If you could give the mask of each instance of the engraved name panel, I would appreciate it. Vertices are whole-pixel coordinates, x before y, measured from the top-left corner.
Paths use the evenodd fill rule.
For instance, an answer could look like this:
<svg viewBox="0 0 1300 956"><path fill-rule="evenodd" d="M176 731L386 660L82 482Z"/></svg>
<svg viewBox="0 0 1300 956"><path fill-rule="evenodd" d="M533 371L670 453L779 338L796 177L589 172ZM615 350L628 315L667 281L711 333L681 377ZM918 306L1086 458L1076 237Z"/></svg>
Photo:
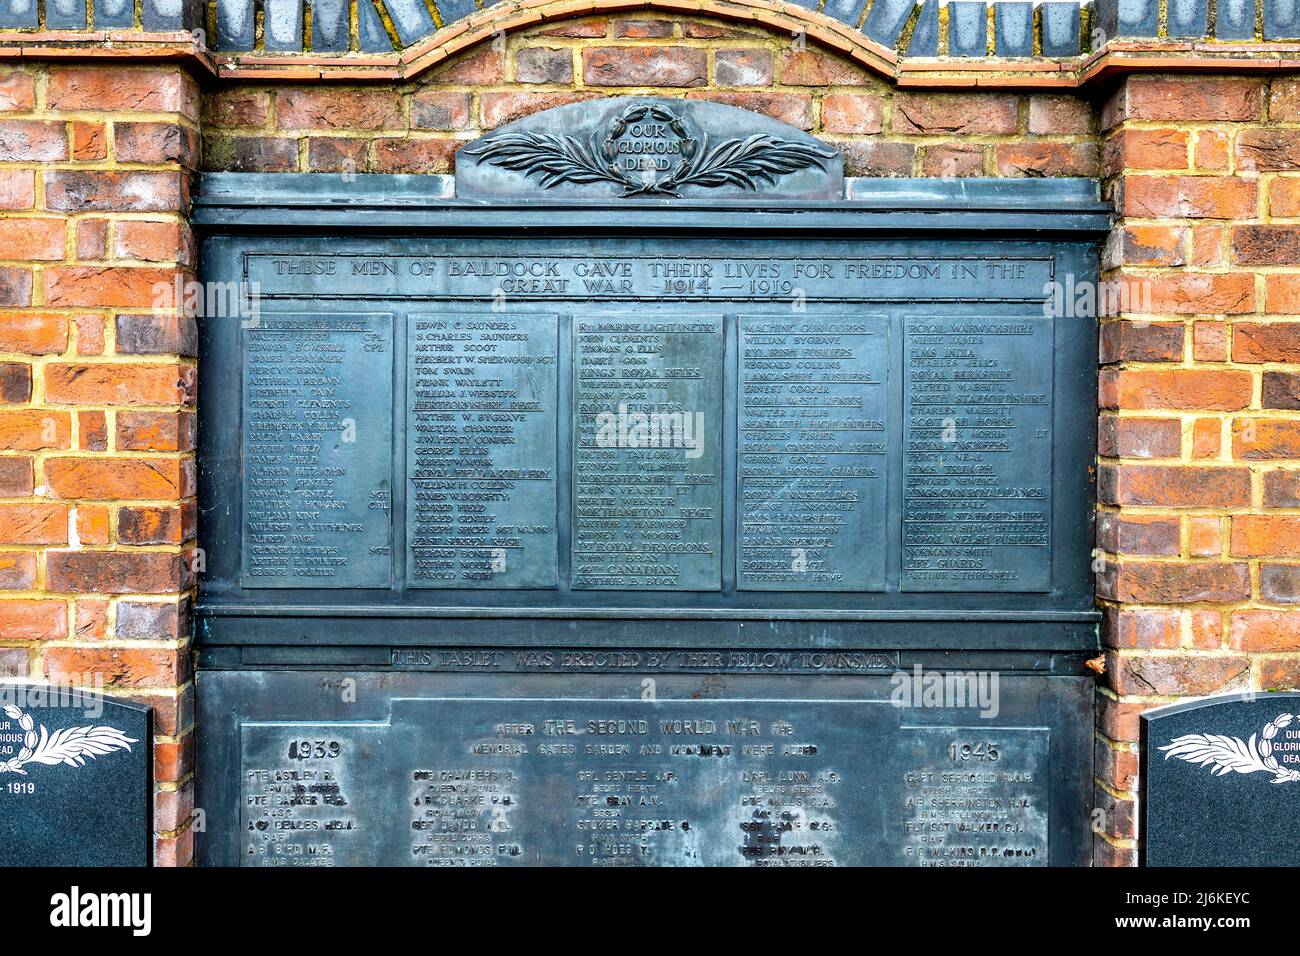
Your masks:
<svg viewBox="0 0 1300 956"><path fill-rule="evenodd" d="M411 587L468 588L554 588L557 583L556 463L558 319L555 315L443 312L410 315L408 333L407 510L407 580Z"/></svg>
<svg viewBox="0 0 1300 956"><path fill-rule="evenodd" d="M1050 747L1049 728L1015 728L963 727L954 728L906 727L901 730L902 741L918 758L915 766L905 767L900 774L899 823L895 838L900 864L915 867L1048 866L1049 800L1045 779Z"/></svg>
<svg viewBox="0 0 1300 956"><path fill-rule="evenodd" d="M385 799L385 783L366 773L355 756L365 748L380 746L387 727L379 723L364 724L262 723L249 721L240 726L241 790L241 865L298 867L373 864L376 835L385 822L373 812Z"/></svg>
<svg viewBox="0 0 1300 956"><path fill-rule="evenodd" d="M1035 729L898 726L899 710L885 701L722 700L406 699L394 699L386 722L260 722L243 724L241 739L241 856L246 865L391 865L424 866L579 865L835 866L861 864L997 866L1048 863L1048 731Z"/></svg>
<svg viewBox="0 0 1300 956"><path fill-rule="evenodd" d="M837 315L825 317L741 317L739 325L738 428L738 588L758 590L881 590L885 585L886 551L884 547L886 503L888 320L882 316Z"/></svg>
<svg viewBox="0 0 1300 956"><path fill-rule="evenodd" d="M1083 564L1056 538L1075 531L1092 490L1072 437L1092 426L1079 410L1084 375L1053 376L1089 348L1087 323L1054 324L1042 316L1043 287L1061 259L1047 243L1005 244L981 255L968 240L797 243L767 257L767 239L668 243L650 237L499 243L465 238L411 241L352 239L353 251L280 239L283 250L240 253L245 274L288 313L269 314L264 329L227 333L259 390L283 387L280 348L311 355L309 340L290 342L289 319L333 322L340 342L360 339L346 324L393 313L391 372L321 352L320 361L343 361L340 395L309 398L370 405L386 419L380 430L359 428L348 467L300 477L265 452L294 422L270 391L244 397L250 434L225 434L208 460L232 459L241 442L258 471L202 475L208 499L244 498L242 528L210 539L243 543L220 554L204 600L231 603L242 588L336 588L325 603L347 603L339 591L363 586L392 592L348 604L360 613L377 601L459 620L449 593L474 589L490 617L537 607L547 619L593 622L610 612L635 607L646 615L618 619L629 633L650 619L686 618L704 646L727 646L718 632L769 608L796 622L779 633L809 635L821 620L843 638L856 623L883 615L895 630L917 630L905 609L942 607L942 593L965 592L973 608L1015 611L1067 603L1084 591ZM293 528L289 497L314 477L335 482L329 508L360 507L347 520ZM311 467L314 446L288 441L297 462ZM398 471L392 516L386 513L389 470ZM278 302L288 295L322 298L319 307ZM488 307L498 289L510 298L505 313ZM356 541L374 529L396 540ZM265 590L251 603L285 602Z"/></svg>
<svg viewBox="0 0 1300 956"><path fill-rule="evenodd" d="M247 588L386 588L391 584L392 316L385 314L262 313L257 324L243 330L244 358L242 405L242 492L243 510L241 584Z"/></svg>
<svg viewBox="0 0 1300 956"><path fill-rule="evenodd" d="M721 586L722 323L720 316L656 316L582 315L573 320L573 356L572 585L575 589L718 590Z"/></svg>
<svg viewBox="0 0 1300 956"><path fill-rule="evenodd" d="M1051 586L1052 323L1043 317L931 317L905 316L903 519L903 588L915 591L1045 591Z"/></svg>

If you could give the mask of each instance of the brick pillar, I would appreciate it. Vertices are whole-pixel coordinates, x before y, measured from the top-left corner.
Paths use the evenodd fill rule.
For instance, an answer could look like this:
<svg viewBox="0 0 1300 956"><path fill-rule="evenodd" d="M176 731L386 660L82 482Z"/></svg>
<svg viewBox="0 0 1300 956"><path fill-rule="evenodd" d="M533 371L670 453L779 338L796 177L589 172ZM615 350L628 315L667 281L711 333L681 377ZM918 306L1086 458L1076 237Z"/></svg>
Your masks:
<svg viewBox="0 0 1300 956"><path fill-rule="evenodd" d="M1097 805L1104 813L1095 847L1098 865L1132 865L1135 861L1137 802L1137 715L1144 709L1191 695L1300 686L1300 562L1300 367L1300 129L1288 125L1300 121L1300 80L1221 76L1143 75L1124 80L1102 110L1104 175L1119 215L1104 258L1105 276L1122 287L1121 313L1102 322L1099 442L1098 594L1104 609L1102 638L1108 654L1097 735Z"/></svg>
<svg viewBox="0 0 1300 956"><path fill-rule="evenodd" d="M198 120L199 88L181 67L27 65L0 71L0 392L0 675L101 683L105 690L155 707L156 857L159 863L184 865L191 857L193 730L188 610L193 584L190 553L195 539L195 333L193 322L177 315L176 289L193 269L193 241L186 218Z"/></svg>

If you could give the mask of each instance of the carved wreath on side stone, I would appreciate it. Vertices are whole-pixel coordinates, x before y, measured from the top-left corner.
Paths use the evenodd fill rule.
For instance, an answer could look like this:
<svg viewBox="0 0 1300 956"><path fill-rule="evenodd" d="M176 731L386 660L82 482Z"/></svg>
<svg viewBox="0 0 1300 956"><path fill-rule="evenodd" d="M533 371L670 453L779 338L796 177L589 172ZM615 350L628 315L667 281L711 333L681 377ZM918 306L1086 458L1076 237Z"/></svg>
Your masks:
<svg viewBox="0 0 1300 956"><path fill-rule="evenodd" d="M1300 781L1300 772L1282 767L1274 754L1274 740L1279 731L1287 727L1300 716L1283 713L1265 725L1258 735L1252 734L1248 740L1216 734L1191 734L1181 735L1159 749L1165 753L1165 760L1173 757L1202 766L1212 766L1211 774L1222 777L1233 772L1245 774L1264 771L1273 775L1272 783L1277 784Z"/></svg>
<svg viewBox="0 0 1300 956"><path fill-rule="evenodd" d="M6 705L3 709L6 716L17 722L24 733L23 746L16 757L0 762L0 774L10 772L26 776L25 764L84 766L86 756L91 758L123 749L130 751L130 744L137 741L115 728L107 726L70 727L48 733L44 725L37 726L30 715L13 705Z"/></svg>
<svg viewBox="0 0 1300 956"><path fill-rule="evenodd" d="M634 104L610 122L603 139L596 130L585 142L577 137L528 131L495 135L462 150L482 162L538 176L542 189L565 183L584 184L606 182L622 187L621 197L656 194L679 196L682 186L715 187L733 185L756 191L760 182L773 186L777 176L820 165L837 154L833 151L765 134L726 139L711 145L707 133L693 137L683 117L658 104ZM617 164L618 142L632 124L649 120L665 123L679 139L681 158L665 176L644 180L635 179Z"/></svg>

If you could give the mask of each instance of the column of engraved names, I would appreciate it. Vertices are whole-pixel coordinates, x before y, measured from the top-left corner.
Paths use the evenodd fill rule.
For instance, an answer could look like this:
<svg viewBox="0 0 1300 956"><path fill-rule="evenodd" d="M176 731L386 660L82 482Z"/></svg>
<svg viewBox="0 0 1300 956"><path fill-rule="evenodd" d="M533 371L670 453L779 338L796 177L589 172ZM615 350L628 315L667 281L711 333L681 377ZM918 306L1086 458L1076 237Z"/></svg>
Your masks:
<svg viewBox="0 0 1300 956"><path fill-rule="evenodd" d="M705 707L664 702L647 717L551 721L547 731L574 742L574 808L568 824L577 859L594 866L685 863L766 866L835 866L838 843L838 774L827 765L824 741L814 729L770 713L770 708L748 712L744 705L722 702Z"/></svg>
<svg viewBox="0 0 1300 956"><path fill-rule="evenodd" d="M554 315L445 313L410 315L408 339L408 582L415 587L492 587L553 588L556 584L555 474L557 385L557 321Z"/></svg>
<svg viewBox="0 0 1300 956"><path fill-rule="evenodd" d="M844 316L795 319L775 316L740 318L739 449L739 587L750 589L851 590L878 589L884 586L886 551L879 543L885 534L886 489L884 476L888 326L885 318Z"/></svg>
<svg viewBox="0 0 1300 956"><path fill-rule="evenodd" d="M374 821L368 817L369 801L359 798L361 790L350 762L357 742L351 732L327 725L302 724L292 727L282 724L247 724L241 730L241 866L303 867L336 866L378 863L370 854L375 845Z"/></svg>
<svg viewBox="0 0 1300 956"><path fill-rule="evenodd" d="M721 434L722 334L720 317L670 317L577 317L574 321L574 404L572 585L580 589L716 590L720 588Z"/></svg>
<svg viewBox="0 0 1300 956"><path fill-rule="evenodd" d="M245 587L383 587L390 583L391 417L391 318L387 316L262 315L257 326L244 330L242 462L243 492L242 581Z"/></svg>
<svg viewBox="0 0 1300 956"><path fill-rule="evenodd" d="M471 764L417 769L411 771L411 856L413 864L420 866L494 866L523 859L525 848L512 829L511 816L519 801L519 781L514 770L506 767L480 767ZM477 756L501 757L508 750L519 756L514 747L479 742L471 746L467 759Z"/></svg>
<svg viewBox="0 0 1300 956"><path fill-rule="evenodd" d="M903 587L912 590L959 591L1045 591L1050 583L1052 331L1050 320L1031 317L910 317L905 320L905 401Z"/></svg>
<svg viewBox="0 0 1300 956"><path fill-rule="evenodd" d="M826 742L815 727L774 713L772 705L725 702L569 702L545 699L526 706L477 701L458 705L468 733L458 740L444 741L438 759L426 761L412 773L411 856L417 865L498 865L519 862L600 866L689 864L779 866L835 865L839 854L841 777L826 756Z"/></svg>
<svg viewBox="0 0 1300 956"><path fill-rule="evenodd" d="M1050 733L1047 729L959 728L902 728L896 738L905 755L898 793L901 797L896 850L901 865L925 867L1043 866L1049 865L1049 801L1048 788ZM925 759L907 766L923 754Z"/></svg>

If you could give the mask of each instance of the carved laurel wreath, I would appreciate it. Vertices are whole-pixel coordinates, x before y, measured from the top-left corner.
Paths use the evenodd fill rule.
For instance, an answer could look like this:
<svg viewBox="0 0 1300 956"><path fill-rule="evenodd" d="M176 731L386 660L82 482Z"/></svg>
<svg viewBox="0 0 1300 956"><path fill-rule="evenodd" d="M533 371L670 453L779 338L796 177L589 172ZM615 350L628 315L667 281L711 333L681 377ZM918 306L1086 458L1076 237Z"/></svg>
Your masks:
<svg viewBox="0 0 1300 956"><path fill-rule="evenodd" d="M1211 774L1223 776L1233 772L1245 774L1264 771L1273 775L1273 783L1277 784L1300 781L1300 772L1282 768L1273 753L1273 740L1279 731L1287 727L1300 716L1283 713L1265 725L1258 735L1252 734L1248 740L1216 734L1188 734L1177 737L1168 745L1158 748L1165 753L1165 760L1174 757L1203 766L1212 766Z"/></svg>
<svg viewBox="0 0 1300 956"><path fill-rule="evenodd" d="M50 734L42 724L38 729L32 718L15 705L6 705L3 709L6 716L17 721L24 733L24 745L16 757L0 763L0 774L8 772L26 776L25 764L84 766L86 757L93 759L97 756L123 749L130 751L130 744L137 742L118 729L106 726L90 726L65 728Z"/></svg>
<svg viewBox="0 0 1300 956"><path fill-rule="evenodd" d="M527 131L494 136L461 151L480 161L538 176L542 189L568 182L578 184L610 182L623 188L622 197L646 194L680 195L680 187L691 185L710 187L733 185L756 191L760 182L773 186L777 176L818 165L836 155L834 151L765 134L723 140L711 146L706 132L695 139L681 116L658 104L633 104L611 122L603 138L597 130L585 142L577 137ZM630 124L649 118L665 122L681 139L681 159L667 175L646 182L634 179L616 165L617 142Z"/></svg>

